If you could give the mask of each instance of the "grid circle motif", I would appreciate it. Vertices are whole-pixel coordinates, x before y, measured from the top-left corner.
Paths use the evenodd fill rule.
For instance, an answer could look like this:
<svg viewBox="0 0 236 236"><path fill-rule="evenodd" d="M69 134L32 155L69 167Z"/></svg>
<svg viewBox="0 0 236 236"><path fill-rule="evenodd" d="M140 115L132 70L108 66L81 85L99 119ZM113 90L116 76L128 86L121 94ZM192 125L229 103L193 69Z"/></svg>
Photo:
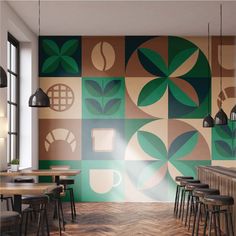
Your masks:
<svg viewBox="0 0 236 236"><path fill-rule="evenodd" d="M74 101L74 94L72 89L68 86L64 84L56 84L52 86L47 90L47 95L49 96L50 100L50 108L55 111L60 112L62 112L68 110L73 105Z"/></svg>

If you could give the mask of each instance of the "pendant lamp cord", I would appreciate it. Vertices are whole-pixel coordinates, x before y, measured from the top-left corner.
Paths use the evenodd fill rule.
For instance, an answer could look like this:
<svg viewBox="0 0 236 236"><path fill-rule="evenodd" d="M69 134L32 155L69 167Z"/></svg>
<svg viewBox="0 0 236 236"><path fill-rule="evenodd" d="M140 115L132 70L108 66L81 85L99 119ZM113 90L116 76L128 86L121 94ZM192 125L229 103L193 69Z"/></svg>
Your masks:
<svg viewBox="0 0 236 236"><path fill-rule="evenodd" d="M40 22L41 24L40 19L40 0L38 2L38 31L39 35L37 36L40 36Z"/></svg>
<svg viewBox="0 0 236 236"><path fill-rule="evenodd" d="M222 98L223 94L222 87L222 65L223 67L222 62L222 3L220 6L220 94L221 92L220 99L220 110L222 107Z"/></svg>
<svg viewBox="0 0 236 236"><path fill-rule="evenodd" d="M208 56L209 70L209 78L211 77L210 66L210 23L208 23ZM210 95L208 95L208 110L209 114L211 113L210 108ZM211 84L211 79L209 79L209 90L210 92Z"/></svg>

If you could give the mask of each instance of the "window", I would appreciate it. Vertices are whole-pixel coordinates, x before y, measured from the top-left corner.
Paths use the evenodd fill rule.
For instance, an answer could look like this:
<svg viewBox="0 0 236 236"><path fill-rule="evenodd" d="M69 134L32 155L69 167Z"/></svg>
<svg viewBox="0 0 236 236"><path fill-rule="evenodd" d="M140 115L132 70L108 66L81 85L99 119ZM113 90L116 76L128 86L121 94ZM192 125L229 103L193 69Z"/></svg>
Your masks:
<svg viewBox="0 0 236 236"><path fill-rule="evenodd" d="M15 159L19 159L19 42L10 34L8 34L7 53L8 84L7 97L8 105L7 109L8 113L8 141L7 158L8 164L11 160Z"/></svg>

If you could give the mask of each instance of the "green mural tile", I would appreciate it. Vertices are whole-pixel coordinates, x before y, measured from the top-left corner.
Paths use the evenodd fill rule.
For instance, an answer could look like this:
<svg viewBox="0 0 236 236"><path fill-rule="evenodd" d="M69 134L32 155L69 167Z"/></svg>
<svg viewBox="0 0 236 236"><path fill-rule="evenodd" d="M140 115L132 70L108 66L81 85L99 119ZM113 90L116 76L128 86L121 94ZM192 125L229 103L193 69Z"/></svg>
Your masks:
<svg viewBox="0 0 236 236"><path fill-rule="evenodd" d="M109 78L98 78L82 78L82 96L83 101L82 114L84 119L113 119L124 118L124 106L125 102L124 95L124 78L117 77Z"/></svg>
<svg viewBox="0 0 236 236"><path fill-rule="evenodd" d="M231 121L229 121L228 125L216 126L212 129L212 156L213 160L232 160L236 161L236 123Z"/></svg>
<svg viewBox="0 0 236 236"><path fill-rule="evenodd" d="M119 201L119 202L124 200L124 185L123 181L124 161L82 161L82 201L101 202L108 202Z"/></svg>
<svg viewBox="0 0 236 236"><path fill-rule="evenodd" d="M39 36L39 75L42 77L62 77L77 76L77 77L81 75L81 36Z"/></svg>
<svg viewBox="0 0 236 236"><path fill-rule="evenodd" d="M70 169L80 169L81 171L81 161L77 161L59 160L45 161L47 160L43 160L39 161L39 169L50 169L50 166L59 165L57 166L64 165L70 166ZM75 184L70 186L73 187L73 188L75 200L77 202L81 201L81 190L82 192L81 183L81 174L79 174L79 175L71 177L67 177L69 178L73 178L75 180ZM46 176L42 176L40 177L39 178L39 182L50 182L52 181L52 177ZM67 192L64 198L63 196L63 201L69 201L70 198L68 193Z"/></svg>

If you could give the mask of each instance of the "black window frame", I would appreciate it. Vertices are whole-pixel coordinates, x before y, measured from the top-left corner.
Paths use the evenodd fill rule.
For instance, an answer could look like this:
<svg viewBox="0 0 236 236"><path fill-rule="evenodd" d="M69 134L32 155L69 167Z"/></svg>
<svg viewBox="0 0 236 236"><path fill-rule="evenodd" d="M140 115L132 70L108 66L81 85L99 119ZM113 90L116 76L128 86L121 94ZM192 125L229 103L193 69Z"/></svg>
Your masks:
<svg viewBox="0 0 236 236"><path fill-rule="evenodd" d="M19 131L20 115L19 117L20 108L19 110L20 104L20 98L19 100L20 91L20 44L18 40L12 35L8 32L7 49L8 47L8 42L10 45L9 53L7 53L7 57L10 65L7 66L11 68L7 68L8 76L8 87L7 94L8 116L8 149L7 153L8 153L7 159L9 164L13 159L19 159ZM11 70L12 66L11 65L12 60L11 55L12 57L11 50L11 45L13 45L16 49L16 60L15 64L16 70L14 71ZM15 101L12 101L12 89L11 89L13 81L12 82L12 77L15 77ZM15 130L12 130L13 123L12 122L12 114L14 107L15 109L15 123L14 121ZM15 135L15 146L14 151L13 153L12 150L12 137L14 137ZM15 154L13 157L14 152Z"/></svg>

